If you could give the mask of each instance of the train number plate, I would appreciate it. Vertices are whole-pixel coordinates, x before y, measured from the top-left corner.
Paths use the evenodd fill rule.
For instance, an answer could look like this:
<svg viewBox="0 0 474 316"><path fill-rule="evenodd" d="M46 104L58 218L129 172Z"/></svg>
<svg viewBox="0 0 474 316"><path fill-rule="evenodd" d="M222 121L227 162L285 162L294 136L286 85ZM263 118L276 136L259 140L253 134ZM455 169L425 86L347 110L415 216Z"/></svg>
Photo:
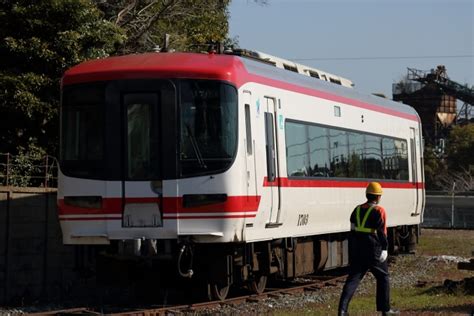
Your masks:
<svg viewBox="0 0 474 316"><path fill-rule="evenodd" d="M299 213L298 218L297 226L304 226L308 224L309 220L309 214L300 214Z"/></svg>

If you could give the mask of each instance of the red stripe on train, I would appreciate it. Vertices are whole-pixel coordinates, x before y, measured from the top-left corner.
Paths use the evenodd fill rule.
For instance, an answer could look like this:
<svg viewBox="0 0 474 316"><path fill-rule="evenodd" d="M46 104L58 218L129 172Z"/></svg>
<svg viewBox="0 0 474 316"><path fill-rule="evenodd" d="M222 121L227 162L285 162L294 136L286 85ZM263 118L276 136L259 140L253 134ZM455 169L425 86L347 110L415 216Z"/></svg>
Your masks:
<svg viewBox="0 0 474 316"><path fill-rule="evenodd" d="M164 215L169 214L182 214L205 213L219 213L256 212L260 203L261 196L229 196L225 202L193 207L183 207L182 197L165 197L161 202L159 198L126 198L125 203L129 204L162 203L161 207ZM122 198L104 198L102 201L102 208L98 209L79 208L65 204L63 199L58 200L58 215L74 215L115 214L122 214Z"/></svg>
<svg viewBox="0 0 474 316"><path fill-rule="evenodd" d="M330 188L365 188L370 181L356 181L344 180L310 179L300 179L278 178L274 181L270 182L266 176L264 179L263 186L267 187L271 186L290 187L298 187L302 188L306 187L311 188L311 187ZM420 182L416 183L408 182L390 182L378 181L382 186L383 188L398 189L424 189L424 183Z"/></svg>
<svg viewBox="0 0 474 316"><path fill-rule="evenodd" d="M174 219L215 219L238 218L252 218L256 217L256 214L245 214L243 215L232 215L214 216L210 215L202 216L163 216L163 219L169 219L167 220ZM58 218L62 221L93 221L116 220L122 220L122 216L116 217L73 217L71 218L67 217L61 216Z"/></svg>
<svg viewBox="0 0 474 316"><path fill-rule="evenodd" d="M243 84L249 82L253 82L262 84L286 90L327 100L341 103L389 115L399 117L419 122L419 119L417 115L402 112L377 105L346 97L319 90L308 88L285 82L261 76L248 73L246 73L238 84L239 88Z"/></svg>
<svg viewBox="0 0 474 316"><path fill-rule="evenodd" d="M163 216L163 219L213 219L232 218L252 218L256 217L256 214L248 214L244 215L232 215L214 216L210 215L202 216Z"/></svg>

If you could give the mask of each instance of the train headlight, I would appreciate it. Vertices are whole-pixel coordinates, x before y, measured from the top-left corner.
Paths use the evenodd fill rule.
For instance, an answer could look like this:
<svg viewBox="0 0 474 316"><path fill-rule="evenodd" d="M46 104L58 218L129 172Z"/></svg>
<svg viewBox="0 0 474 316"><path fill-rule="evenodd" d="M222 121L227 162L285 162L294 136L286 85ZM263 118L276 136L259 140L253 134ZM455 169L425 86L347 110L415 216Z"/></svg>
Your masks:
<svg viewBox="0 0 474 316"><path fill-rule="evenodd" d="M82 208L97 209L101 209L102 207L102 197L100 196L65 196L64 199L64 204L69 206Z"/></svg>
<svg viewBox="0 0 474 316"><path fill-rule="evenodd" d="M213 204L223 203L227 201L227 194L187 194L183 195L183 207L187 208L192 207L196 207Z"/></svg>

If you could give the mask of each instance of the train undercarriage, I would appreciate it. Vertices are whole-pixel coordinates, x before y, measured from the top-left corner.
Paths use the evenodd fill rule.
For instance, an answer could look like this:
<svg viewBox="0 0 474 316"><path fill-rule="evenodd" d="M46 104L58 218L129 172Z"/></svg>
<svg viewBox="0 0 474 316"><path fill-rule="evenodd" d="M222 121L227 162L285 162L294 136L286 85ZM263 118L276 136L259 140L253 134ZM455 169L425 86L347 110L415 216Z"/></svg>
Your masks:
<svg viewBox="0 0 474 316"><path fill-rule="evenodd" d="M252 243L214 244L195 244L190 237L179 240L142 240L120 241L114 243L98 252L93 261L89 256L89 265L93 262L98 282L105 284L112 283L125 285L145 280L161 287L189 287L203 289L199 296L206 295L209 300L224 300L232 287L245 288L251 292L259 294L263 292L269 279L288 280L305 275L322 273L349 265L349 248L348 233L333 234L279 239ZM419 225L388 228L389 254L408 253L413 252L418 241ZM88 264L81 263L84 268Z"/></svg>

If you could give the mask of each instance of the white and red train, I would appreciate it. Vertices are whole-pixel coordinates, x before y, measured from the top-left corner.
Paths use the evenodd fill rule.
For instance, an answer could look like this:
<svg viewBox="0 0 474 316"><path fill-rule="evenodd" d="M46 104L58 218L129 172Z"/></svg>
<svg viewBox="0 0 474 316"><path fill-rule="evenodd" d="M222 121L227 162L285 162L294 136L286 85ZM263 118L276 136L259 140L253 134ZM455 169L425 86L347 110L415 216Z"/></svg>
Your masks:
<svg viewBox="0 0 474 316"><path fill-rule="evenodd" d="M229 54L153 53L115 57L85 62L67 71L62 79L61 148L58 207L64 243L82 245L133 244L137 255L151 259L175 258L180 276L206 279L211 297L223 299L231 284L249 284L254 291L263 291L268 276L289 278L348 264L347 237L350 229L349 216L355 205L364 201L366 183L376 180L385 188L382 203L387 211L391 247L410 247L416 239L424 205L424 184L420 119L414 108L379 97L361 94L352 89L350 81L297 64L242 50ZM144 244L151 250L144 254Z"/></svg>

